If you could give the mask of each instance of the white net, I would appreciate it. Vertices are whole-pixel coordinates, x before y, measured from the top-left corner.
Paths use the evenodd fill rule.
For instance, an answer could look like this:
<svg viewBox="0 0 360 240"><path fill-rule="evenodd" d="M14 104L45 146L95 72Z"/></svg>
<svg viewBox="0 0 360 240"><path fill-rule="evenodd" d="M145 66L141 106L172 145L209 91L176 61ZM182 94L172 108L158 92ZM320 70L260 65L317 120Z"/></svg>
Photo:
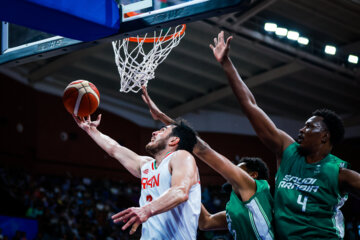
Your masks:
<svg viewBox="0 0 360 240"><path fill-rule="evenodd" d="M163 62L175 46L177 46L184 35L185 25L180 25L174 28L169 28L166 30L154 31L154 36L149 38L147 33L144 37L124 38L126 39L117 40L112 42L113 48L115 55L115 60L120 76L120 92L138 92L144 84L146 87L149 80L155 78L155 70L159 64Z"/></svg>

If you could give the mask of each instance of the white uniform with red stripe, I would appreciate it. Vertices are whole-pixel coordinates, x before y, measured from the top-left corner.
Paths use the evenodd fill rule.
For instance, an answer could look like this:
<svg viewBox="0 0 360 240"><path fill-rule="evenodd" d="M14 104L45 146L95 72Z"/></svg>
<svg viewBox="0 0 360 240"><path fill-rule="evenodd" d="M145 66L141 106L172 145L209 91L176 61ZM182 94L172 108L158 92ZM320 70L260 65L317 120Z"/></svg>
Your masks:
<svg viewBox="0 0 360 240"><path fill-rule="evenodd" d="M188 200L166 212L152 216L147 221L142 224L142 235L141 239L146 240L154 239L158 240L162 239L171 240L189 240L196 239L198 220L201 209L201 188L199 182L191 187ZM171 187L171 174L169 171L169 162L176 153L169 153L156 169L155 159L144 164L141 169L141 196L139 202L140 206L143 206L156 199Z"/></svg>

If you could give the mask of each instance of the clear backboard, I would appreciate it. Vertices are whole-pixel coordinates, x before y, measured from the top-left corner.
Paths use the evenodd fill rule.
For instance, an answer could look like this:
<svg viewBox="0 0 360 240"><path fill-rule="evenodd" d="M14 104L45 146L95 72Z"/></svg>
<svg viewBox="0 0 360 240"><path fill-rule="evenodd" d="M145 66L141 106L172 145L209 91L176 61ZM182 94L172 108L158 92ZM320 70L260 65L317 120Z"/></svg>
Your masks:
<svg viewBox="0 0 360 240"><path fill-rule="evenodd" d="M119 10L120 26L116 34L90 42L72 39L47 33L6 22L1 22L1 42L0 65L5 66L12 66L67 53L68 52L98 44L103 42L136 35L154 30L191 22L231 12L244 10L252 0L117 0L116 2Z"/></svg>

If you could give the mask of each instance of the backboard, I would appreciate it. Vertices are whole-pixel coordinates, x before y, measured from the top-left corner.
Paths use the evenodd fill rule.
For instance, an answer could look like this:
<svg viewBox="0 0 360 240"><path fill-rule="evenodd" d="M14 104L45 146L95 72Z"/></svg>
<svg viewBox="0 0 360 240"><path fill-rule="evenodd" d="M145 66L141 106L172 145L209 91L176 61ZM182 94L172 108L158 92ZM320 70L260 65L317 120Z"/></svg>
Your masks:
<svg viewBox="0 0 360 240"><path fill-rule="evenodd" d="M22 64L44 58L46 58L62 54L80 47L81 46L74 47L82 42L80 41L62 37L32 29L6 22L1 22L1 42L0 65L11 66ZM65 47L71 47L68 49Z"/></svg>
<svg viewBox="0 0 360 240"><path fill-rule="evenodd" d="M199 20L231 12L244 10L252 0L116 0L119 12L119 18L120 25L117 33L91 42L87 42L47 33L6 22L2 22L1 27L1 44L0 65L5 66L12 66L21 64L62 54L82 48L89 47L104 42L109 42L116 39L132 36L151 31L155 29L159 29ZM50 31L56 34L56 27ZM73 0L66 0L70 2Z"/></svg>

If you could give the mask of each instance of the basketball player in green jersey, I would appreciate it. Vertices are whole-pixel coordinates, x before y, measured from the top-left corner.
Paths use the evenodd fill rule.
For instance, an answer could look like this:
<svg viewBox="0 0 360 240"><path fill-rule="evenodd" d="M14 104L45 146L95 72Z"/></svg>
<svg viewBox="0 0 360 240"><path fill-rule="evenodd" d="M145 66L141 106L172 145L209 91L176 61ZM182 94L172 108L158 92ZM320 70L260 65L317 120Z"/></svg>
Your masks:
<svg viewBox="0 0 360 240"><path fill-rule="evenodd" d="M276 181L274 203L275 232L278 239L340 239L344 237L344 228L343 217L339 209L344 203L347 197L346 193L350 192L360 195L360 174L346 168L348 164L330 153L334 145L342 139L344 134L344 129L341 119L333 112L329 110L316 110L305 123L304 127L300 129L297 142L285 132L277 128L273 122L257 104L254 97L237 72L229 57L229 52L231 36L225 42L224 33L220 32L218 37L214 39L214 45L210 45L216 59L222 66L230 83L243 111L248 118L261 141L276 154L278 169L276 176Z"/></svg>
<svg viewBox="0 0 360 240"><path fill-rule="evenodd" d="M228 228L235 239L274 239L273 232L270 221L272 218L266 220L266 208L271 213L272 205L272 197L269 191L269 186L267 181L269 177L268 169L265 163L259 158L243 157L237 166L239 167L251 176L256 181L256 191L249 200L243 201L235 192L236 190L232 187L230 198L226 206L226 211L222 211L211 215L202 204L199 222L199 229L204 231L213 230L224 230ZM262 220L261 216L265 216L264 219L267 223L260 221ZM265 232L270 233L266 235L263 233ZM207 161L205 157L203 161ZM248 230L252 228L252 232ZM261 213L262 210L265 214Z"/></svg>
<svg viewBox="0 0 360 240"><path fill-rule="evenodd" d="M230 199L226 207L226 211L211 215L207 211L203 205L202 207L199 222L200 229L205 230L216 230L228 228L235 240L242 239L274 239L273 223L273 201L268 182L263 179L268 179L268 170L266 165L262 160L255 158L245 158L239 167L235 165L228 159L211 148L211 147L198 136L198 141L194 148L193 153L225 178L232 186L232 191ZM143 99L149 107L152 116L155 120L159 120L168 125L175 122L160 110L150 98L145 87L143 87Z"/></svg>

